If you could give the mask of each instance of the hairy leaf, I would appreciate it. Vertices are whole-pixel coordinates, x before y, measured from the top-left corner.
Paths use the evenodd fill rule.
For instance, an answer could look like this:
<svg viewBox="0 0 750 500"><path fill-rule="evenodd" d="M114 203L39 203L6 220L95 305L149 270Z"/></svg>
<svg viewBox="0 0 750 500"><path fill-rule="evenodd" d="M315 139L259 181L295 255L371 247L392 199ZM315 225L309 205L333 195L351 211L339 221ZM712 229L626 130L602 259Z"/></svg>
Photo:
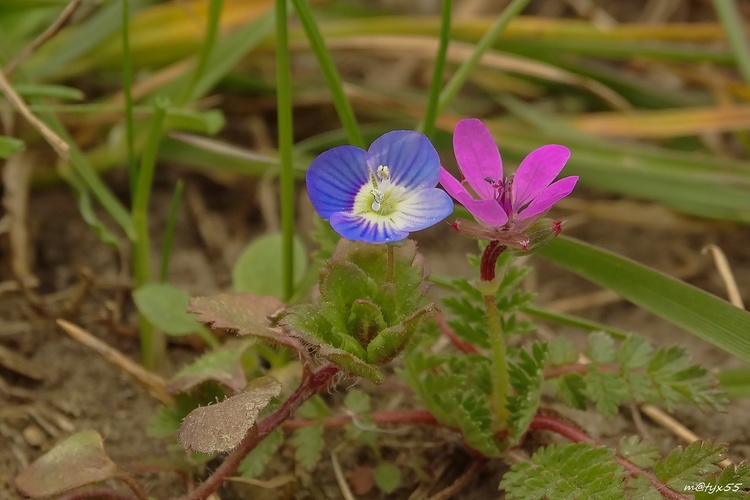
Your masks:
<svg viewBox="0 0 750 500"><path fill-rule="evenodd" d="M546 346L535 342L531 349L531 353L521 349L517 362L509 362L508 370L511 385L517 394L508 397L508 407L511 413L508 423L511 435L516 439L520 438L527 430L539 406L541 400L542 384L544 380L544 371L547 353Z"/></svg>
<svg viewBox="0 0 750 500"><path fill-rule="evenodd" d="M642 469L651 469L660 457L658 449L651 443L642 440L637 436L630 436L621 438L618 447L618 451L619 455Z"/></svg>
<svg viewBox="0 0 750 500"><path fill-rule="evenodd" d="M102 439L98 432L91 430L76 433L63 440L20 472L15 479L16 487L27 496L42 497L57 495L75 488L124 475L106 453L103 447Z"/></svg>
<svg viewBox="0 0 750 500"><path fill-rule="evenodd" d="M624 484L625 470L613 458L613 451L606 448L598 448L589 443L576 443L572 444L554 444L538 449L531 458L531 462L523 462L513 465L511 469L503 478L499 487L505 490L507 499L520 499L524 500L547 499L590 498L625 499Z"/></svg>
<svg viewBox="0 0 750 500"><path fill-rule="evenodd" d="M699 483L706 476L721 470L716 464L721 461L726 450L725 446L711 441L696 441L685 448L679 447L671 452L666 458L658 461L654 468L654 474L663 482L676 491L685 491L685 486Z"/></svg>
<svg viewBox="0 0 750 500"><path fill-rule="evenodd" d="M253 426L260 412L272 399L280 394L282 386L277 380L269 376L265 376L254 380L249 384L244 392L213 405L197 408L188 415L183 422L178 433L178 441L183 448L202 453L219 453L231 451L239 444Z"/></svg>
<svg viewBox="0 0 750 500"><path fill-rule="evenodd" d="M173 394L177 392L186 392L198 385L208 380L212 380L228 388L235 393L241 392L247 384L247 379L241 361L245 351L252 343L247 341L229 342L224 344L219 348L203 355L179 371L168 383L166 387L167 392Z"/></svg>

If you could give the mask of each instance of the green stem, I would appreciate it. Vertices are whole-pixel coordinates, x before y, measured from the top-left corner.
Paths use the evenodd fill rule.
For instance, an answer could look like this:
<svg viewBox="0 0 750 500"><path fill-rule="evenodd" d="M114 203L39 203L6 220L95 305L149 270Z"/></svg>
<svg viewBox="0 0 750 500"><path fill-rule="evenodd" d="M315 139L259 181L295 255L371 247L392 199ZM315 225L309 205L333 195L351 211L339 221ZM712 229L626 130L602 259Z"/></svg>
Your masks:
<svg viewBox="0 0 750 500"><path fill-rule="evenodd" d="M168 276L169 264L176 226L177 217L184 189L184 183L180 178L176 184L174 193L172 197L169 214L167 220L161 258L159 278L160 282L165 282Z"/></svg>
<svg viewBox="0 0 750 500"><path fill-rule="evenodd" d="M276 29L277 101L278 144L280 161L281 218L282 234L282 281L283 299L287 301L293 294L294 261L293 256L294 220L294 183L293 160L293 131L291 78L287 26L287 9L285 0L276 0Z"/></svg>
<svg viewBox="0 0 750 500"><path fill-rule="evenodd" d="M505 428L510 414L507 408L507 396L509 389L509 381L507 365L505 344L495 297L494 295L483 295L488 323L488 329L492 352L492 370L491 374L492 386L492 399L491 404L494 419L493 430L499 432Z"/></svg>
<svg viewBox="0 0 750 500"><path fill-rule="evenodd" d="M478 64L482 56L491 46L494 41L514 17L519 14L528 4L531 0L513 0L479 41L470 57L458 68L456 72L441 93L437 107L437 113L444 111L447 106L455 96Z"/></svg>
<svg viewBox="0 0 750 500"><path fill-rule="evenodd" d="M718 17L724 27L726 32L726 36L738 67L746 83L750 85L750 40L744 31L743 18L737 8L735 0L712 0Z"/></svg>
<svg viewBox="0 0 750 500"><path fill-rule="evenodd" d="M416 129L427 136L431 137L435 129L435 123L438 113L438 107L448 46L450 41L451 14L452 6L452 0L443 0L441 11L441 20L439 40L439 45L435 58L431 80L428 93L428 100L424 118Z"/></svg>
<svg viewBox="0 0 750 500"><path fill-rule="evenodd" d="M125 136L127 152L127 161L129 176L129 184L131 196L134 194L137 177L137 171L135 147L135 131L133 115L132 76L132 62L130 49L129 18L129 0L122 0L122 27L121 31L122 37L122 71L125 117Z"/></svg>
<svg viewBox="0 0 750 500"><path fill-rule="evenodd" d="M350 103L345 94L340 76L329 52L326 47L307 0L291 0L304 29L312 50L315 54L332 96L334 105L347 135L350 144L364 148L365 146L357 121Z"/></svg>
<svg viewBox="0 0 750 500"><path fill-rule="evenodd" d="M133 262L134 280L136 289L152 281L150 258L150 240L148 228L148 209L156 161L156 157L167 107L167 103L161 99L157 99L154 113L150 126L147 141L143 151L136 187L133 198L132 217L135 230L135 239L133 243ZM140 315L139 324L142 354L144 366L151 370L155 369L162 359L166 348L166 340L163 334L155 330L144 316Z"/></svg>
<svg viewBox="0 0 750 500"><path fill-rule="evenodd" d="M223 4L223 0L210 0L209 9L207 19L206 32L197 63L188 83L184 88L177 100L177 105L182 105L194 98L193 93L196 86L205 71L213 48L217 37Z"/></svg>

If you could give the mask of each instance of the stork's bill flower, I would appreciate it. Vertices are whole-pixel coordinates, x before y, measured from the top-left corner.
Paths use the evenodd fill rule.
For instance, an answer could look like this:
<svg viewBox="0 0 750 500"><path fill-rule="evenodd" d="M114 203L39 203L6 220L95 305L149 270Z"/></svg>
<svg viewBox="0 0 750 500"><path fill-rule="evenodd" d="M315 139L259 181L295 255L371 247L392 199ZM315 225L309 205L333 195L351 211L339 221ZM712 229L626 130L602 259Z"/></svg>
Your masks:
<svg viewBox="0 0 750 500"><path fill-rule="evenodd" d="M453 210L453 202L445 192L435 187L440 177L440 161L437 153L427 137L414 131L399 130L386 133L374 141L368 150L352 146L341 146L323 152L311 163L306 176L308 193L314 207L322 218L328 219L333 229L346 239L371 243L391 243L403 240L412 232L427 228L445 219Z"/></svg>
<svg viewBox="0 0 750 500"><path fill-rule="evenodd" d="M454 152L464 179L461 183L441 166L440 183L450 195L463 205L475 218L477 223L460 219L453 225L458 231L473 237L499 241L507 245L527 249L529 245L529 232L538 232L541 224L536 224L553 205L571 193L578 180L578 176L570 176L553 182L562 170L570 156L569 148L559 145L545 145L531 152L522 162L514 175L504 177L501 157L491 133L480 120L471 118L459 121L456 125L453 138ZM545 224L543 228L559 232L559 224Z"/></svg>

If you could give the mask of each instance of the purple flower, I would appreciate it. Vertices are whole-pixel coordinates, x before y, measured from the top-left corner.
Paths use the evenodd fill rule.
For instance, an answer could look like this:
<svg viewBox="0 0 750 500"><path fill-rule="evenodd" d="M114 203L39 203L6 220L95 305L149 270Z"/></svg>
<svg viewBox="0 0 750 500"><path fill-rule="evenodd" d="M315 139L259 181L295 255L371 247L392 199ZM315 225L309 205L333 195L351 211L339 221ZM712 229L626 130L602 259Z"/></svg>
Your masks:
<svg viewBox="0 0 750 500"><path fill-rule="evenodd" d="M500 241L506 244L526 249L529 244L529 232L546 231L548 228L531 227L558 201L571 193L578 180L578 176L570 176L553 182L565 165L570 155L568 148L558 145L545 145L531 152L521 163L515 174L504 178L500 154L491 133L480 120L471 118L459 121L455 128L453 140L456 159L466 180L461 183L441 167L440 183L451 196L466 207L478 222L459 219L454 226L459 231L473 237ZM559 232L560 224L547 224L555 233ZM466 182L472 193L467 189Z"/></svg>
<svg viewBox="0 0 750 500"><path fill-rule="evenodd" d="M440 177L440 161L437 153L427 137L417 132L404 130L388 132L375 140L367 151L353 146L341 146L323 152L311 163L306 176L308 193L315 209L322 218L328 219L332 227L344 238L372 243L398 242L406 238L410 232L424 229L439 222L453 212L453 202L445 192L435 187Z"/></svg>

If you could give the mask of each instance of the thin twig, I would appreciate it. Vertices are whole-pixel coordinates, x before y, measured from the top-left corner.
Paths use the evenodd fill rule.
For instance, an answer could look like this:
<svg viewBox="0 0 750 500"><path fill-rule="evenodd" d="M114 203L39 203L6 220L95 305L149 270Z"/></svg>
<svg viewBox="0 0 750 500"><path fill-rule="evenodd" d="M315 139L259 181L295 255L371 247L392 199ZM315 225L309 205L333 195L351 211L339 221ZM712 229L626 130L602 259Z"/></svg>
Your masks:
<svg viewBox="0 0 750 500"><path fill-rule="evenodd" d="M448 500L459 492L468 485L470 481L480 473L487 461L486 459L475 459L467 468L453 483L428 499L431 500Z"/></svg>
<svg viewBox="0 0 750 500"><path fill-rule="evenodd" d="M701 252L704 255L710 252L713 258L717 269L721 277L724 282L729 300L734 306L740 309L745 309L744 303L730 266L724 253L721 248L714 244L709 244L704 247Z"/></svg>
<svg viewBox="0 0 750 500"><path fill-rule="evenodd" d="M348 485L339 461L337 457L337 449L334 449L330 454L332 466L336 480L342 495L345 500L356 500L351 490Z"/></svg>
<svg viewBox="0 0 750 500"><path fill-rule="evenodd" d="M0 71L0 89L11 104L34 128L36 128L45 139L53 148L61 159L67 161L70 148L66 142L62 139L37 117L32 112L7 79L4 72Z"/></svg>
<svg viewBox="0 0 750 500"><path fill-rule="evenodd" d="M114 365L122 369L132 376L137 382L147 388L150 393L160 401L168 405L173 405L175 400L165 392L165 383L164 379L135 362L120 352L94 336L85 330L63 319L58 319L57 324L69 335L81 343L93 349L108 361Z"/></svg>
<svg viewBox="0 0 750 500"><path fill-rule="evenodd" d="M48 40L52 38L64 25L71 17L80 5L82 0L72 0L50 26L21 51L15 58L8 63L4 70L5 75L9 75L15 70L17 66L37 49Z"/></svg>

